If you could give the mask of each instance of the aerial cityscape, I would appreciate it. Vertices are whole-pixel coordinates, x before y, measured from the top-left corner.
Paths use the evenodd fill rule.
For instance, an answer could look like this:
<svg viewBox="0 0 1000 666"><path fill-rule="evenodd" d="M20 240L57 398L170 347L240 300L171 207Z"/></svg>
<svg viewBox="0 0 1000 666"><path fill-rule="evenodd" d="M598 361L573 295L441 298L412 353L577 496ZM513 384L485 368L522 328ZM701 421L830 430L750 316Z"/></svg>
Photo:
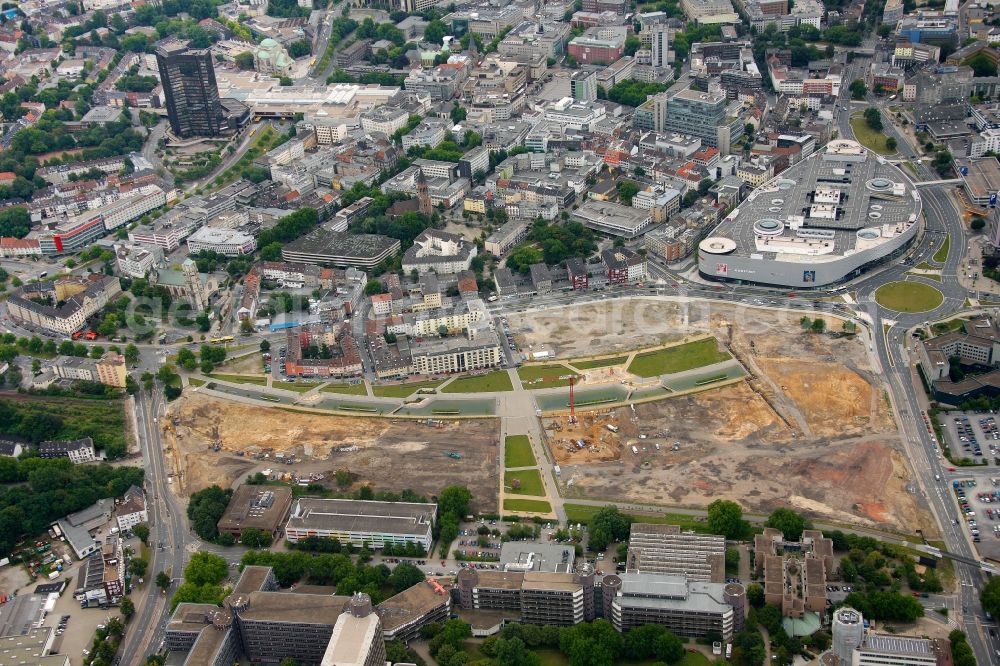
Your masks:
<svg viewBox="0 0 1000 666"><path fill-rule="evenodd" d="M21 0L0 8L0 666L709 666L1000 666L1000 9L975 0Z"/></svg>

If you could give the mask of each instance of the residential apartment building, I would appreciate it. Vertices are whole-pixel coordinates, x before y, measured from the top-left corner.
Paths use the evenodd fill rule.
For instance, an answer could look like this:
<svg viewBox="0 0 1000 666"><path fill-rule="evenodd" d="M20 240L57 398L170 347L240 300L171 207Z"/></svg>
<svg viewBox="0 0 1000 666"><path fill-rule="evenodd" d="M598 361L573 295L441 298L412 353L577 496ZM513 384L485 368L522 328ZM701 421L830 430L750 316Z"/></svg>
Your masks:
<svg viewBox="0 0 1000 666"><path fill-rule="evenodd" d="M426 550L430 550L433 523L436 515L437 504L430 504L333 499L299 498L293 505L285 530L287 539L293 543L310 536L333 538L345 543L379 549L389 543L396 545L414 543L421 546Z"/></svg>
<svg viewBox="0 0 1000 666"><path fill-rule="evenodd" d="M15 323L39 328L67 337L84 326L89 318L98 312L122 292L118 278L93 274L86 278L65 278L58 281L33 283L19 288L10 295L7 302L9 314Z"/></svg>
<svg viewBox="0 0 1000 666"><path fill-rule="evenodd" d="M726 541L724 536L680 532L679 526L669 525L634 523L631 528L626 565L626 571L685 576L689 581L720 583L725 581L725 559Z"/></svg>
<svg viewBox="0 0 1000 666"><path fill-rule="evenodd" d="M88 437L76 440L64 441L48 441L38 444L38 455L42 458L67 458L74 464L83 464L98 461L92 438Z"/></svg>
<svg viewBox="0 0 1000 666"><path fill-rule="evenodd" d="M137 486L131 486L123 496L122 500L117 504L114 514L116 522L120 532L129 532L135 525L149 522L145 496L143 490Z"/></svg>
<svg viewBox="0 0 1000 666"><path fill-rule="evenodd" d="M465 330L465 335L458 335L447 337L433 337L411 341L410 348L414 374L437 374L483 370L499 366L504 358L499 338L495 330L486 322L479 322Z"/></svg>
<svg viewBox="0 0 1000 666"><path fill-rule="evenodd" d="M612 285L625 284L633 284L646 278L646 262L645 257L626 247L605 249L601 254L601 260L605 267L608 283Z"/></svg>

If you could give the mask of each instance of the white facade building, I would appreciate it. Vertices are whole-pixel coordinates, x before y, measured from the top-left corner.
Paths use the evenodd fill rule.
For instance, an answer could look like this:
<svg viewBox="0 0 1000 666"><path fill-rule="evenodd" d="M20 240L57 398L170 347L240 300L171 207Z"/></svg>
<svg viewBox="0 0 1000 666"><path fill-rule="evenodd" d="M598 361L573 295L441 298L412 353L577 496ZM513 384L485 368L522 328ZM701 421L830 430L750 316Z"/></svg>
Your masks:
<svg viewBox="0 0 1000 666"><path fill-rule="evenodd" d="M231 229L207 227L203 227L188 237L187 244L190 253L196 253L205 250L213 251L228 256L239 256L253 253L256 247L256 240L253 236Z"/></svg>

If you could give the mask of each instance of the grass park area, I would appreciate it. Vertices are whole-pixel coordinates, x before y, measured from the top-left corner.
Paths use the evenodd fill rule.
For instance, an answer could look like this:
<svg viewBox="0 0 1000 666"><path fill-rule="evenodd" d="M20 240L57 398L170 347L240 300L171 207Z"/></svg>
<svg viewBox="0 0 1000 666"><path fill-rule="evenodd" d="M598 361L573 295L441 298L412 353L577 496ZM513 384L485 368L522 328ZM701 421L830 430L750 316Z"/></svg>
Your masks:
<svg viewBox="0 0 1000 666"><path fill-rule="evenodd" d="M524 366L518 369L518 375L524 387L530 389L556 388L569 385L569 376L576 374L563 364L548 364L544 365L538 365Z"/></svg>
<svg viewBox="0 0 1000 666"><path fill-rule="evenodd" d="M932 257L933 262L944 264L947 259L950 246L950 236L945 236L945 238L941 245Z"/></svg>
<svg viewBox="0 0 1000 666"><path fill-rule="evenodd" d="M575 367L581 370L609 367L621 365L627 360L628 356L618 356L609 358L581 361L572 361L571 364Z"/></svg>
<svg viewBox="0 0 1000 666"><path fill-rule="evenodd" d="M509 492L520 495L545 496L545 492L539 470L524 470L522 471L506 471L504 477L504 485ZM516 488L514 486L515 482L520 482L520 487Z"/></svg>
<svg viewBox="0 0 1000 666"><path fill-rule="evenodd" d="M892 155L896 153L896 149L888 149L887 142L888 137L885 134L877 132L868 125L862 114L853 114L850 120L850 124L857 140L866 147L882 155Z"/></svg>
<svg viewBox="0 0 1000 666"><path fill-rule="evenodd" d="M730 359L730 354L718 348L718 344L715 338L707 338L655 351L637 355L629 366L627 371L642 377L650 377L680 372L709 365Z"/></svg>
<svg viewBox="0 0 1000 666"><path fill-rule="evenodd" d="M211 379L235 383L251 384L261 386L266 386L268 380L263 376L237 375L233 374L213 373L210 375Z"/></svg>
<svg viewBox="0 0 1000 666"><path fill-rule="evenodd" d="M666 513L653 515L643 514L630 514L623 512L634 522L658 524L671 524L680 525L682 530L687 530L704 533L708 532L706 523L697 516L675 513ZM603 506L566 503L564 507L569 522L588 524L592 518Z"/></svg>
<svg viewBox="0 0 1000 666"><path fill-rule="evenodd" d="M503 508L508 511L532 512L537 513L551 513L551 505L546 501L540 500L520 499L506 498L503 504Z"/></svg>
<svg viewBox="0 0 1000 666"><path fill-rule="evenodd" d="M364 382L353 384L328 384L321 389L321 392L323 392L350 395L367 395L367 391Z"/></svg>
<svg viewBox="0 0 1000 666"><path fill-rule="evenodd" d="M931 327L935 335L941 335L950 332L961 330L966 322L966 320L961 318L957 318L946 321L935 323Z"/></svg>
<svg viewBox="0 0 1000 666"><path fill-rule="evenodd" d="M441 389L441 393L467 393L512 391L513 387L508 372L500 370L481 375L460 377Z"/></svg>
<svg viewBox="0 0 1000 666"><path fill-rule="evenodd" d="M933 287L917 282L905 282L897 281L880 286L875 293L875 300L885 308L898 312L909 313L914 313L930 311L941 305L944 298L942 293Z"/></svg>
<svg viewBox="0 0 1000 666"><path fill-rule="evenodd" d="M435 388L444 382L441 380L428 380L426 381L412 382L393 385L373 386L373 394L378 397L403 398L407 397L421 389Z"/></svg>
<svg viewBox="0 0 1000 666"><path fill-rule="evenodd" d="M505 437L505 468L532 467L537 464L528 436L522 435L515 435Z"/></svg>

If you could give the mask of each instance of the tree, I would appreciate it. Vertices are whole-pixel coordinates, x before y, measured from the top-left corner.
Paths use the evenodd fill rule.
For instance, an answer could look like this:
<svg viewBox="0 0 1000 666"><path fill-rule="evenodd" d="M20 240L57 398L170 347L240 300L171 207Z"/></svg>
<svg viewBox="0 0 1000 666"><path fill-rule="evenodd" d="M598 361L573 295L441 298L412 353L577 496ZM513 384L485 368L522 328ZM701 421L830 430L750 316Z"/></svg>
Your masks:
<svg viewBox="0 0 1000 666"><path fill-rule="evenodd" d="M438 507L440 515L451 514L461 519L468 515L472 494L465 486L454 485L445 488L440 494L438 498Z"/></svg>
<svg viewBox="0 0 1000 666"><path fill-rule="evenodd" d="M194 553L184 571L185 582L197 585L210 585L219 584L228 577L228 564L225 559L212 553L202 551Z"/></svg>
<svg viewBox="0 0 1000 666"><path fill-rule="evenodd" d="M288 54L294 59L296 59L311 55L312 51L311 41L303 39L302 40L298 40L292 43L288 47Z"/></svg>
<svg viewBox="0 0 1000 666"><path fill-rule="evenodd" d="M980 217L974 217L970 224L971 229L975 231L979 231L986 227L986 223L984 219Z"/></svg>
<svg viewBox="0 0 1000 666"><path fill-rule="evenodd" d="M1000 577L995 576L990 578L981 593L980 599L983 609L995 618L1000 618Z"/></svg>
<svg viewBox="0 0 1000 666"><path fill-rule="evenodd" d="M167 588L169 588L172 582L170 575L164 571L162 571L157 574L155 581L155 585L163 591L165 592Z"/></svg>
<svg viewBox="0 0 1000 666"><path fill-rule="evenodd" d="M785 508L779 508L771 513L765 525L769 527L777 529L781 531L786 541L800 541L803 530L809 527L808 522L801 516L792 510Z"/></svg>
<svg viewBox="0 0 1000 666"><path fill-rule="evenodd" d="M402 562L394 568L387 581L392 588L398 593L403 591L425 580L425 575L419 568L412 564L407 562Z"/></svg>
<svg viewBox="0 0 1000 666"><path fill-rule="evenodd" d="M889 136L886 140L886 148L891 151L895 151L897 147L897 140L893 137Z"/></svg>
<svg viewBox="0 0 1000 666"><path fill-rule="evenodd" d="M126 361L129 365L133 365L137 363L139 359L139 349L135 344L129 343L125 348L123 352Z"/></svg>
<svg viewBox="0 0 1000 666"><path fill-rule="evenodd" d="M372 278L367 281L365 287L365 291L366 295L370 296L380 294L384 292L384 288L383 284L380 280Z"/></svg>
<svg viewBox="0 0 1000 666"><path fill-rule="evenodd" d="M130 597L126 596L121 601L119 610L123 618L127 621L135 614L135 607L133 602Z"/></svg>
<svg viewBox="0 0 1000 666"><path fill-rule="evenodd" d="M856 79L850 83L849 89L854 100L862 100L867 96L868 90L863 80L859 79Z"/></svg>
<svg viewBox="0 0 1000 666"><path fill-rule="evenodd" d="M540 657L535 653L528 650L523 640L517 637L509 639L501 639L496 642L495 650L496 650L495 660L496 666L538 666L540 663Z"/></svg>
<svg viewBox="0 0 1000 666"><path fill-rule="evenodd" d="M252 528L247 528L242 531L240 539L241 543L246 546L252 548L264 548L268 546L272 543L272 535L268 532L264 530Z"/></svg>
<svg viewBox="0 0 1000 666"><path fill-rule="evenodd" d="M635 182L628 180L623 180L618 182L616 187L621 201L624 205L631 205L632 198L638 193L640 188Z"/></svg>
<svg viewBox="0 0 1000 666"><path fill-rule="evenodd" d="M135 557L129 561L129 570L131 574L142 579L145 575L148 567L148 562L144 559L139 557Z"/></svg>
<svg viewBox="0 0 1000 666"><path fill-rule="evenodd" d="M559 648L569 659L570 666L610 666L615 663L621 651L624 639L607 620L599 619L591 623L583 623L565 628L560 632L559 643Z"/></svg>
<svg viewBox="0 0 1000 666"><path fill-rule="evenodd" d="M747 599L751 606L755 608L760 608L764 606L765 599L764 590L761 584L757 583L749 584L746 589Z"/></svg>
<svg viewBox="0 0 1000 666"><path fill-rule="evenodd" d="M720 534L729 539L740 539L744 537L750 525L742 517L742 508L735 502L727 500L715 500L707 506L707 524L710 531L715 534Z"/></svg>
<svg viewBox="0 0 1000 666"><path fill-rule="evenodd" d="M203 539L212 540L218 536L217 523L224 513L232 494L232 490L224 490L216 485L214 485L195 493L190 498L187 510L187 515L196 534Z"/></svg>
<svg viewBox="0 0 1000 666"><path fill-rule="evenodd" d="M27 235L31 227L31 218L26 208L18 206L0 211L0 236L12 236L18 238L22 238ZM8 114L4 114L6 118L9 118Z"/></svg>
<svg viewBox="0 0 1000 666"><path fill-rule="evenodd" d="M260 350L263 354L264 353L268 352L271 346L269 341L265 339L261 341L260 346Z"/></svg>
<svg viewBox="0 0 1000 666"><path fill-rule="evenodd" d="M439 19L434 19L428 23L424 33L424 41L430 44L437 46L443 44L443 37L447 35L448 29L444 22Z"/></svg>
<svg viewBox="0 0 1000 666"><path fill-rule="evenodd" d="M822 333L825 329L825 322L822 318L818 318L812 321L811 328L812 332L817 333Z"/></svg>
<svg viewBox="0 0 1000 666"><path fill-rule="evenodd" d="M589 527L589 538L588 543L593 551L604 551L612 542L628 540L631 522L629 518L621 513L615 505L609 505L598 510L591 519Z"/></svg>
<svg viewBox="0 0 1000 666"><path fill-rule="evenodd" d="M145 523L140 523L132 527L133 534L144 544L148 545L148 541L150 533L150 527Z"/></svg>

